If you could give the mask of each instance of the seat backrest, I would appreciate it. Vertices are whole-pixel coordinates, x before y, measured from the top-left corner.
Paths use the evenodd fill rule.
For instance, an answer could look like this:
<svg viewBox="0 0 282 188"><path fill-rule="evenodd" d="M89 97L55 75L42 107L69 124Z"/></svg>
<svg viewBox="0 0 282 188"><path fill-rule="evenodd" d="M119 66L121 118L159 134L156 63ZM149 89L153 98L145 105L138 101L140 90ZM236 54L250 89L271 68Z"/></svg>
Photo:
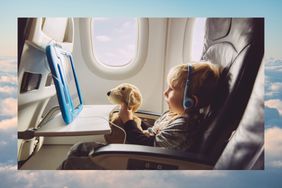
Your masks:
<svg viewBox="0 0 282 188"><path fill-rule="evenodd" d="M222 107L213 118L209 119L208 127L204 131L203 135L200 141L200 146L197 152L201 153L209 157L214 164L218 159L225 147L233 131L237 129L244 113L254 86L258 71L261 64L264 52L264 18L208 18L206 24L205 44L202 59L207 60L227 68L230 76L230 83L229 94L224 101Z"/></svg>
<svg viewBox="0 0 282 188"><path fill-rule="evenodd" d="M42 119L43 113L46 106L51 98L56 98L56 91L53 83L52 82L52 77L46 57L45 50L46 46L52 42L58 43L68 49L73 47L73 19L69 18L22 18L18 20L19 41L18 48L19 55L18 78L18 132L23 132L37 127ZM39 147L35 148L35 145L40 145L34 137L33 139L18 139L18 161L24 161L35 151L37 151ZM43 139L41 136L38 141L42 143ZM62 36L60 38L55 36L58 35Z"/></svg>
<svg viewBox="0 0 282 188"><path fill-rule="evenodd" d="M264 93L262 90L264 87L264 66L262 65L258 74L258 77L256 81L249 101L243 116L237 129L230 139L230 140L225 148L218 161L216 162L215 169L264 169Z"/></svg>
<svg viewBox="0 0 282 188"><path fill-rule="evenodd" d="M21 59L22 52L26 38L27 38L27 35L29 31L28 28L30 20L27 18L18 18L18 64L20 63Z"/></svg>

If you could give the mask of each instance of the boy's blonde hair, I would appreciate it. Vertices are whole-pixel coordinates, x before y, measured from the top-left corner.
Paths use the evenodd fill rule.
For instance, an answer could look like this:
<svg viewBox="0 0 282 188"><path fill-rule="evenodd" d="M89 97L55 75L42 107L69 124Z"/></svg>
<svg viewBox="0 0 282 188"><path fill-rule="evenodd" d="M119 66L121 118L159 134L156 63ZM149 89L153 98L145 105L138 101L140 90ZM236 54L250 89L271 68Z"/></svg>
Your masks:
<svg viewBox="0 0 282 188"><path fill-rule="evenodd" d="M215 96L214 96L217 89L218 81L222 70L223 69L218 66L209 62L196 62L198 63L189 64L192 65L192 77L191 75L192 80L189 81L189 89L190 95L194 95L198 97L199 102L197 106L199 108L201 108L207 106L211 103ZM167 78L168 82L171 86L172 87L176 89L180 89L183 93L186 82L188 74L188 65L186 64L180 64L180 65L173 67L170 71Z"/></svg>

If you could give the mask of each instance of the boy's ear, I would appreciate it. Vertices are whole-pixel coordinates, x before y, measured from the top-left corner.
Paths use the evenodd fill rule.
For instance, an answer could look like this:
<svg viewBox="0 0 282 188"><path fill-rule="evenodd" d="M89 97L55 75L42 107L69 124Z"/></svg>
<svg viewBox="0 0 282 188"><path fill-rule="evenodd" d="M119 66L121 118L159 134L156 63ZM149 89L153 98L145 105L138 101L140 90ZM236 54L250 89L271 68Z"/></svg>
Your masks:
<svg viewBox="0 0 282 188"><path fill-rule="evenodd" d="M198 107L199 103L199 99L198 96L194 95L192 95L193 101L194 99L194 104L193 105L194 107Z"/></svg>

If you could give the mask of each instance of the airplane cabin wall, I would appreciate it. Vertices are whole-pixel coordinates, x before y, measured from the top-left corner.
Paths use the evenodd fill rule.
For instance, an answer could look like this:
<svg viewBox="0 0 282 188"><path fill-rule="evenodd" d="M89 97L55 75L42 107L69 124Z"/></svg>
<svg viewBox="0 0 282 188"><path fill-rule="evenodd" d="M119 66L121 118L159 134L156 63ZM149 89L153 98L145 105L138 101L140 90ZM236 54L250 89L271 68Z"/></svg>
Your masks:
<svg viewBox="0 0 282 188"><path fill-rule="evenodd" d="M143 66L139 72L133 76L127 79L121 80L116 80L106 79L94 74L88 67L84 59L83 55L82 50L85 50L85 46L81 43L80 34L79 23L78 25L79 19L75 19L75 31L74 48L73 55L75 60L75 64L80 85L82 92L83 99L85 104L110 104L107 98L106 93L112 88L116 86L121 83L127 82L136 85L140 90L142 94L143 98L143 103L140 109L161 113L163 108L163 99L162 95L163 91L164 67L166 46L167 24L167 19L161 18L149 18L149 40L147 56Z"/></svg>
<svg viewBox="0 0 282 188"><path fill-rule="evenodd" d="M163 96L163 91L167 88L166 77L168 72L171 67L181 63L190 58L191 29L193 24L193 19L181 18L149 18L149 40L147 57L141 70L135 75L127 79L114 81L110 79L102 78L92 72L88 67L83 56L82 50L85 50L85 46L81 43L79 23L80 19L74 19L74 41L73 54L75 61L74 62L82 93L84 104L110 104L107 98L106 94L110 89L123 82L128 82L137 86L141 90L143 97L143 104L140 109L161 113L168 109ZM60 143L64 144L69 143L75 143L82 140L93 141L94 137L80 137L76 138L73 137L69 138L46 138L44 143L51 144L56 144ZM103 138L100 136L95 136L95 141L103 142ZM51 104L57 100L54 96Z"/></svg>
<svg viewBox="0 0 282 188"><path fill-rule="evenodd" d="M167 40L166 57L164 73L164 78L163 82L164 86L164 90L166 89L167 85L166 75L167 75L170 69L174 66L181 64L186 63L191 60L191 48L192 30L194 22L194 18L170 18L168 21L168 31ZM169 109L165 101L163 101L164 110L165 110Z"/></svg>
<svg viewBox="0 0 282 188"><path fill-rule="evenodd" d="M134 84L141 90L143 97L143 104L140 109L161 113L167 109L163 96L163 91L167 88L166 76L170 68L173 66L184 62L184 59L188 61L190 56L191 30L193 23L193 19L179 18L149 18L149 39L147 55L143 66L139 72L133 76L127 79L114 81L110 79L102 78L92 72L88 67L83 56L82 50L85 50L85 46L81 42L81 36L79 24L80 19L74 19L74 29L73 50L74 62L78 76L82 93L84 104L110 104L107 98L106 93L112 88L121 83L126 82ZM63 141L59 142L60 138L46 138L44 142L48 144L73 143L76 141L73 137L67 140L63 139ZM53 106L57 104L57 99L55 95L50 100L45 110L45 114ZM95 138L102 142L103 137ZM93 139L91 136L90 140Z"/></svg>

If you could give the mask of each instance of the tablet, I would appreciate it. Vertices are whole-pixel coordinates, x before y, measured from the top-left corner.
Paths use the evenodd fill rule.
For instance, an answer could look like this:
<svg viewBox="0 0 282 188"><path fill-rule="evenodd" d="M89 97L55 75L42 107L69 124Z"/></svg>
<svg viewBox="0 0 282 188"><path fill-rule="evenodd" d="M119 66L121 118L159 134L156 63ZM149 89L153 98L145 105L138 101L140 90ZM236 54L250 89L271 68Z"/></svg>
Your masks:
<svg viewBox="0 0 282 188"><path fill-rule="evenodd" d="M73 58L70 52L65 50L58 46L51 44L46 47L46 52L48 63L50 67L54 83L56 88L58 101L60 106L61 113L65 123L68 124L72 122L82 109L82 99L80 90L75 70L73 62Z"/></svg>

